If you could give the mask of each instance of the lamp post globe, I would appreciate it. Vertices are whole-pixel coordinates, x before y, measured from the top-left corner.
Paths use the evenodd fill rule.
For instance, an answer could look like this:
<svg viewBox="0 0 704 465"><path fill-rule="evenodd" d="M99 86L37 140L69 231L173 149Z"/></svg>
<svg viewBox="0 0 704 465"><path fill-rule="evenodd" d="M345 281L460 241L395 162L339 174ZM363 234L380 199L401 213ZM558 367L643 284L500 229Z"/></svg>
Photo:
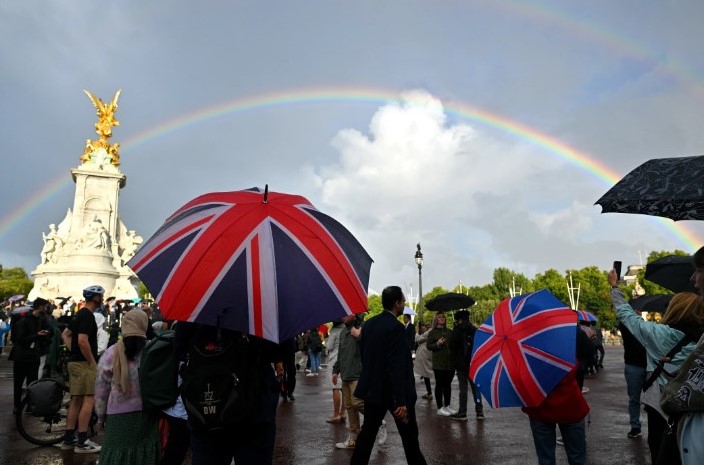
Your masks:
<svg viewBox="0 0 704 465"><path fill-rule="evenodd" d="M422 325L423 322L423 305L422 282L422 275L423 259L423 255L421 251L421 246L419 242L417 245L417 250L414 258L418 268L419 280L418 308L418 312L419 320Z"/></svg>

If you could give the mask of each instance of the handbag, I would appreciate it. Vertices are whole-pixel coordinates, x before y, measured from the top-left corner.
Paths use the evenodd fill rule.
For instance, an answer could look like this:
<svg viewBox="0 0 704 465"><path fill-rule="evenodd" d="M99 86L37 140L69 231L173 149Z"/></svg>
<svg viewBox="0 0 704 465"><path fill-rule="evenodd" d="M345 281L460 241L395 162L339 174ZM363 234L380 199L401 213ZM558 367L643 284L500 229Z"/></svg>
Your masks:
<svg viewBox="0 0 704 465"><path fill-rule="evenodd" d="M663 411L669 415L675 415L689 412L704 411L704 346L700 345L692 351L682 364L676 376L665 385L660 400L660 405Z"/></svg>

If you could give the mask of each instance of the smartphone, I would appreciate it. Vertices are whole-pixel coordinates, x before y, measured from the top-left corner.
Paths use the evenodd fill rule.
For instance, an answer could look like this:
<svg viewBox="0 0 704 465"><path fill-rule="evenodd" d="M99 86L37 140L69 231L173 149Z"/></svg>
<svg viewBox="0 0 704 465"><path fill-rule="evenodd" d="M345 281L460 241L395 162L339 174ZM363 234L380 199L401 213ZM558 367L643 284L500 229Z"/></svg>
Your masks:
<svg viewBox="0 0 704 465"><path fill-rule="evenodd" d="M613 264L613 269L616 271L617 279L619 282L621 279L622 262L620 261L614 261Z"/></svg>

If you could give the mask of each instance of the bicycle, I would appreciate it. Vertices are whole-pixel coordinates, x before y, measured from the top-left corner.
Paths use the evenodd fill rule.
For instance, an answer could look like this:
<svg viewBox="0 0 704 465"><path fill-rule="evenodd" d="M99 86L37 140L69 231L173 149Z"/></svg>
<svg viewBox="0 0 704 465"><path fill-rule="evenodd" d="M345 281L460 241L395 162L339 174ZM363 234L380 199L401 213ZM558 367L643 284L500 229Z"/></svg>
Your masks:
<svg viewBox="0 0 704 465"><path fill-rule="evenodd" d="M64 381L68 379L66 367L68 360L68 354L67 350L62 350L57 361L58 377L43 378L37 381L45 383L53 382L54 389L61 389L62 395L60 406L56 412L37 414L33 413L30 403L30 397L27 393L29 389L25 391L25 395L16 414L15 419L17 430L23 438L31 443L42 446L51 446L57 444L63 440L65 434L67 413L71 402L71 398L68 387ZM95 430L94 426L97 422L97 416L94 411L89 424L89 437L95 436Z"/></svg>

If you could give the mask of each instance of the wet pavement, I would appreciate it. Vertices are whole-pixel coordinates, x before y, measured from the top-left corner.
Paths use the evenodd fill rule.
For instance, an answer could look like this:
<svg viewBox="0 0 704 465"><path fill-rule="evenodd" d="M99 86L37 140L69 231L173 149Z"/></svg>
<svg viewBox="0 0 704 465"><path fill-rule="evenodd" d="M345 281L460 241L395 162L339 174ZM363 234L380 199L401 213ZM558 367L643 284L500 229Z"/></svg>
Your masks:
<svg viewBox="0 0 704 465"><path fill-rule="evenodd" d="M453 464L457 463L517 465L537 463L530 433L527 416L517 408L494 410L485 407L485 421L476 421L471 413L468 422L459 422L437 415L434 402L420 399L417 408L421 448L429 464ZM277 422L277 439L274 464L328 465L348 463L351 451L334 449L334 443L343 441L347 436L346 425L325 423L332 412L332 399L323 377L306 377L300 372L294 402L280 403ZM585 380L585 385L591 389L585 396L592 409L587 434L587 464L592 465L612 464L627 465L646 465L650 463L646 438L629 439L625 436L629 429L625 381L623 376L622 347L609 345L606 349L605 369L595 377ZM56 448L42 448L28 443L16 432L12 412L12 389L11 366L4 355L0 361L0 437L0 464L17 465L69 464L74 465L97 464L97 456L76 454ZM370 464L399 465L405 463L400 437L389 415L387 421L389 434L386 445L375 446ZM567 463L564 451L558 446L558 463ZM457 406L457 385L455 380L453 387L453 407ZM419 380L417 387L420 394L424 393L424 387ZM645 422L645 413L640 420Z"/></svg>

